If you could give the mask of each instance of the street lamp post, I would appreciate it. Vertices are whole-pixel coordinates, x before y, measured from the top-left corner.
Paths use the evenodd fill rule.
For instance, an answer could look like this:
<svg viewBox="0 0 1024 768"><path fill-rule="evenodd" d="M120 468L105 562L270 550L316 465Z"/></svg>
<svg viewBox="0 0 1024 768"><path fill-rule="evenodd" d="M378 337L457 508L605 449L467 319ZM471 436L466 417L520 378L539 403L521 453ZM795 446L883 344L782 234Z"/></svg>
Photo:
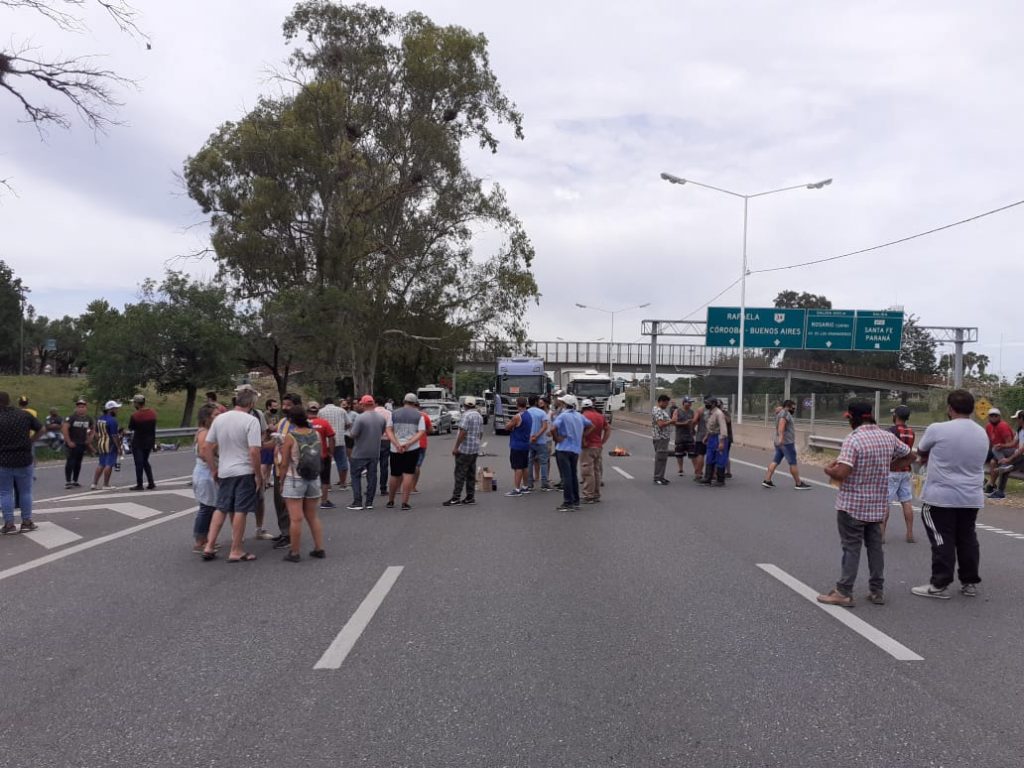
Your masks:
<svg viewBox="0 0 1024 768"><path fill-rule="evenodd" d="M735 410L737 424L743 424L743 413L745 338L746 293L746 279L748 272L747 236L748 232L748 211L750 199L798 189L821 189L833 182L831 178L812 183L802 184L751 194L743 194L662 172L659 177L670 183L681 185L687 183L739 198L744 200L741 289L740 327L737 399Z"/></svg>
<svg viewBox="0 0 1024 768"><path fill-rule="evenodd" d="M650 302L644 303L639 305L631 306L615 310L610 310L577 302L575 306L582 309L588 309L602 312L611 316L611 328L609 340L609 377L614 385L613 348L614 350L614 323L615 315L622 312L645 308L650 306Z"/></svg>

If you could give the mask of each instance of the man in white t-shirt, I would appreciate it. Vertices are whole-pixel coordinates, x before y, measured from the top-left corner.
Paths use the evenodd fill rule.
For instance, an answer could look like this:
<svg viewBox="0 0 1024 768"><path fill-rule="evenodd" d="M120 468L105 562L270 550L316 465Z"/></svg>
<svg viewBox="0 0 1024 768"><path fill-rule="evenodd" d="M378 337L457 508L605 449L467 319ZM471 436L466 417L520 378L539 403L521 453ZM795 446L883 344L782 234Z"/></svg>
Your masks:
<svg viewBox="0 0 1024 768"><path fill-rule="evenodd" d="M980 581L979 570L980 551L975 528L977 513L984 503L983 488L985 464L989 449L989 440L984 429L973 421L974 399L970 392L960 389L950 393L947 398L948 422L930 424L918 445L918 453L928 468L922 495L922 519L932 547L932 574L929 584L911 588L914 595L948 600L951 596L948 589L958 571L962 594L970 597L977 596L977 585Z"/></svg>
<svg viewBox="0 0 1024 768"><path fill-rule="evenodd" d="M338 487L342 489L347 488L349 465L348 455L343 437L347 432L349 427L346 409L335 404L334 398L328 397L324 399L324 404L319 410L319 418L323 419L330 424L336 435L333 453L331 457L324 457L333 459L338 471Z"/></svg>
<svg viewBox="0 0 1024 768"><path fill-rule="evenodd" d="M256 513L258 505L257 477L261 474L260 453L262 438L260 423L250 412L257 396L256 392L248 390L238 392L234 409L218 416L210 426L203 449L203 458L212 470L213 477L218 486L216 509L211 524L203 559L210 560L215 558L215 542L227 515L232 515L232 543L227 562L248 562L256 559L255 555L246 552L242 549L247 513Z"/></svg>

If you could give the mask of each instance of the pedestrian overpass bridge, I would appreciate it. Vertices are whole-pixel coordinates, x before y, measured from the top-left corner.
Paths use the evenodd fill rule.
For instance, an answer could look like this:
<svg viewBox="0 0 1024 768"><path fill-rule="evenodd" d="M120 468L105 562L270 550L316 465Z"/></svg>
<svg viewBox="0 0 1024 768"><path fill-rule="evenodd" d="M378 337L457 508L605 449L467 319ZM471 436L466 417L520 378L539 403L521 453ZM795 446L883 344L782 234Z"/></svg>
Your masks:
<svg viewBox="0 0 1024 768"><path fill-rule="evenodd" d="M477 340L460 354L457 365L460 370L493 371L498 356L532 356L544 359L547 369L557 375L561 370L571 368L611 368L617 373L669 375L737 376L739 357L737 350L690 344L581 342L575 341L529 341L521 345L506 345ZM745 378L773 378L785 380L788 393L793 380L827 383L863 389L895 390L911 393L946 386L945 379L903 370L853 366L796 359L773 351L748 349L744 356ZM652 348L655 356L652 366Z"/></svg>

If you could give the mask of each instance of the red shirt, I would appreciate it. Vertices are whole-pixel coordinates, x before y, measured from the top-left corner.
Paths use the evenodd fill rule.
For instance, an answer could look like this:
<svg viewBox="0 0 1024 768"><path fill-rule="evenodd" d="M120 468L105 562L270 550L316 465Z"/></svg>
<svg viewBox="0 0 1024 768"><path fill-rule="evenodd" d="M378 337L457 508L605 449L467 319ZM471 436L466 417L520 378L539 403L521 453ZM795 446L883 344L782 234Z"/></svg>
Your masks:
<svg viewBox="0 0 1024 768"><path fill-rule="evenodd" d="M998 444L1006 444L1014 441L1014 435L1009 425L1006 421L1000 420L996 425L990 422L986 423L985 427L991 446Z"/></svg>
<svg viewBox="0 0 1024 768"><path fill-rule="evenodd" d="M604 416L594 409L588 408L582 412L582 415L594 425L594 429L583 438L583 447L588 448L600 448L603 444L603 435L606 424L606 420Z"/></svg>
<svg viewBox="0 0 1024 768"><path fill-rule="evenodd" d="M419 442L419 446L421 450L426 450L428 445L428 436L432 430L432 423L429 417L425 411L420 411L424 421L425 429L424 433Z"/></svg>
<svg viewBox="0 0 1024 768"><path fill-rule="evenodd" d="M331 458L328 448L328 439L337 436L331 424L324 419L318 417L309 420L310 426L316 431L320 438L322 456L325 460Z"/></svg>

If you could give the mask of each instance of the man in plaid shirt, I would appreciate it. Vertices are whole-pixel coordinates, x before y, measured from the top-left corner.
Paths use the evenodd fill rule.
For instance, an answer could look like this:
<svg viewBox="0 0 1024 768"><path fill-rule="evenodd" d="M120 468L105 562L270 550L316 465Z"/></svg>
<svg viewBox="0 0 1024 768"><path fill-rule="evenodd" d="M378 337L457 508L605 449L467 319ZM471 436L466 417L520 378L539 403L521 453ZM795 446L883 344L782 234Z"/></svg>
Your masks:
<svg viewBox="0 0 1024 768"><path fill-rule="evenodd" d="M837 521L843 552L840 578L831 592L817 596L818 602L845 607L854 607L853 588L858 571L861 546L866 547L869 564L869 603L884 605L884 557L882 543L882 524L888 512L888 483L890 471L908 467L914 458L913 451L893 434L878 427L872 415L872 405L863 401L852 401L848 407L847 417L853 431L844 441L838 458L825 467L826 475L840 483L836 501Z"/></svg>

